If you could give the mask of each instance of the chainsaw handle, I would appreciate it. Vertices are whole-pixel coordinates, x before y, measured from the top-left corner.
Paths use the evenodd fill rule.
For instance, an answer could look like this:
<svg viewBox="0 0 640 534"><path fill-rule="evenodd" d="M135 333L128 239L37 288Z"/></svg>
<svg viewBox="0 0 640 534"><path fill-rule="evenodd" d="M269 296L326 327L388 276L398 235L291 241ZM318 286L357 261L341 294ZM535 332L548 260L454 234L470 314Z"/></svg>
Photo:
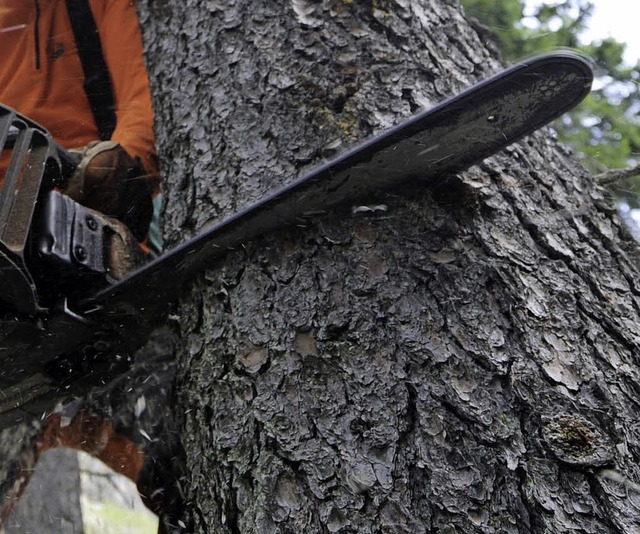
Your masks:
<svg viewBox="0 0 640 534"><path fill-rule="evenodd" d="M75 171L79 163L81 158L79 154L75 154L68 151L56 142L51 139L51 146L55 151L61 163L61 183L55 185L58 186L68 181ZM18 128L12 127L9 132L5 141L4 148L13 148L18 138L20 130Z"/></svg>
<svg viewBox="0 0 640 534"><path fill-rule="evenodd" d="M66 183L72 176L81 160L80 154L75 154L68 151L53 141L54 147L60 160L61 166L61 178L62 184Z"/></svg>

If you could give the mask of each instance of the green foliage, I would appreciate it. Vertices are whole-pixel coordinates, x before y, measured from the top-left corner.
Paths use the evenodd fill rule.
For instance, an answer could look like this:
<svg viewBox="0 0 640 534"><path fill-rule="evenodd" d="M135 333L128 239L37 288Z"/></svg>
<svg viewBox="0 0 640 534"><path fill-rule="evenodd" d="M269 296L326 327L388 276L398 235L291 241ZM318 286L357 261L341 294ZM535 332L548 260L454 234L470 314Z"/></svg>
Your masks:
<svg viewBox="0 0 640 534"><path fill-rule="evenodd" d="M557 5L545 4L540 7L533 19L524 16L524 0L503 0L498 2L490 0L462 0L463 5L468 13L490 29L494 34L506 59L517 59L561 47L577 48L578 44L577 35L584 25L593 7L587 2L565 2ZM531 26L535 22L536 27Z"/></svg>
<svg viewBox="0 0 640 534"><path fill-rule="evenodd" d="M593 91L581 106L554 124L559 137L574 147L583 156L585 165L595 172L637 164L640 157L640 121L637 115L640 110L640 92L637 85L640 80L640 64L633 66L625 65L623 59L625 45L613 39L606 39L600 42L584 43L580 40L593 10L593 5L588 0L569 0L544 3L536 8L534 13L525 16L525 0L461 0L468 14L475 18L492 32L506 60L512 61L535 54L559 48L569 48L581 51L595 61L597 79Z"/></svg>

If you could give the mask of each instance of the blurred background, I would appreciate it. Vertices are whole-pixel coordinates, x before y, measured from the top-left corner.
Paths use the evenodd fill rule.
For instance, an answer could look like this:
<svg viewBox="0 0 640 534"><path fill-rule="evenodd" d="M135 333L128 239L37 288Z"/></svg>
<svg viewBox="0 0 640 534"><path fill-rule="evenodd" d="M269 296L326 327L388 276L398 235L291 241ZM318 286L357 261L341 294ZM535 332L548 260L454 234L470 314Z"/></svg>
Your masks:
<svg viewBox="0 0 640 534"><path fill-rule="evenodd" d="M640 34L638 27L640 16L640 4L626 0L577 0L555 1L523 0L460 0L468 14L494 36L507 64L531 55L563 47L581 51L594 60L597 78L592 92L581 106L553 124L553 128L560 139L573 147L587 167L601 184L609 189L616 200L621 217L625 220L636 239L640 239Z"/></svg>

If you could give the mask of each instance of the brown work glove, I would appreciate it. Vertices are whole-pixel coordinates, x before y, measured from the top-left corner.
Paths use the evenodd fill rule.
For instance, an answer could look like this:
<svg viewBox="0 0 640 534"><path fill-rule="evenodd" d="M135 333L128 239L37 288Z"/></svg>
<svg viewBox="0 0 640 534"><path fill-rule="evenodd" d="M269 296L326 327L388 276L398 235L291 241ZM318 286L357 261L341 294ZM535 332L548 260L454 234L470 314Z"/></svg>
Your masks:
<svg viewBox="0 0 640 534"><path fill-rule="evenodd" d="M120 144L112 141L97 141L71 152L77 154L81 159L76 171L62 189L64 193L83 205L120 220L126 224L138 240L142 241L146 236L153 213L153 208L150 187L139 161L131 157Z"/></svg>

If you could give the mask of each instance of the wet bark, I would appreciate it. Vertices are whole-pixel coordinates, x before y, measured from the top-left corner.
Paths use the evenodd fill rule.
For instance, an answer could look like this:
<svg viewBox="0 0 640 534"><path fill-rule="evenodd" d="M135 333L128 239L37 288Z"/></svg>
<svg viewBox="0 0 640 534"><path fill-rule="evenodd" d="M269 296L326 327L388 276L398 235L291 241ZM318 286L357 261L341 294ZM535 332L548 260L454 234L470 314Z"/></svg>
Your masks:
<svg viewBox="0 0 640 534"><path fill-rule="evenodd" d="M189 286L172 318L181 340L177 355L177 405L189 475L184 522L195 532L632 532L640 529L638 454L638 286L634 244L616 218L609 199L547 128L468 171L437 184L420 184L362 200L364 206L385 206L384 210L352 214L351 205L244 245ZM139 1L154 92L166 195L166 237L172 244L290 180L303 169L496 71L501 66L492 47L471 27L457 3L451 0L335 1Z"/></svg>

